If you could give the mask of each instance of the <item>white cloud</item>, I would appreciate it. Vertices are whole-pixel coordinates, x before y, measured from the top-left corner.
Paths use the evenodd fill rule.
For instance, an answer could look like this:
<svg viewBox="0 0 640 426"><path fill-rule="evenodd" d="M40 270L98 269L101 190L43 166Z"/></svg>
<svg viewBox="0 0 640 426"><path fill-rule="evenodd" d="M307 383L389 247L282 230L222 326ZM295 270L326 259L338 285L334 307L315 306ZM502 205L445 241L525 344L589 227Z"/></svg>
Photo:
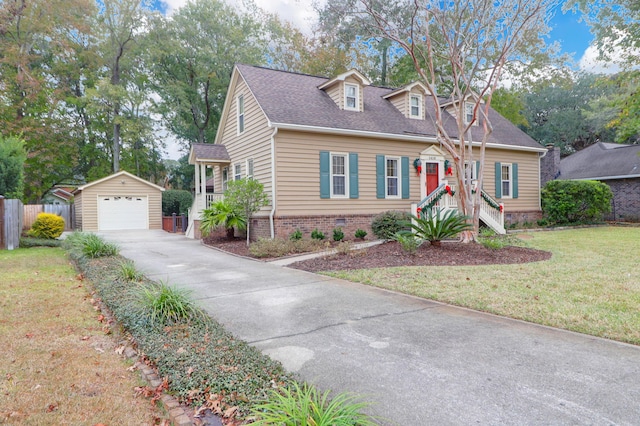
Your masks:
<svg viewBox="0 0 640 426"><path fill-rule="evenodd" d="M580 70L592 73L605 74L614 74L620 71L621 67L618 63L622 58L622 54L620 50L614 48L610 53L611 61L604 61L598 58L598 48L594 45L590 45L585 51L578 63Z"/></svg>

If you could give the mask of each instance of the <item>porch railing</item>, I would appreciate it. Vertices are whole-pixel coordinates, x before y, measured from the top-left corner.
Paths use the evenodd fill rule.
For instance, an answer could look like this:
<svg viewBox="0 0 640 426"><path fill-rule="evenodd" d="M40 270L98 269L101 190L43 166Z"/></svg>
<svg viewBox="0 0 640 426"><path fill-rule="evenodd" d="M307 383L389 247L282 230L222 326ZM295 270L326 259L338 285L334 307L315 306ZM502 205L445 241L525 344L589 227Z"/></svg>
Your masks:
<svg viewBox="0 0 640 426"><path fill-rule="evenodd" d="M456 192L456 187L445 182L418 203L412 205L412 214L425 211L426 208L430 208L434 214L437 209L447 210L450 209L457 209L457 199L452 194ZM488 194L483 190L481 190L480 215L480 219L488 226L498 233L503 234L506 232L504 228L504 206L496 201Z"/></svg>

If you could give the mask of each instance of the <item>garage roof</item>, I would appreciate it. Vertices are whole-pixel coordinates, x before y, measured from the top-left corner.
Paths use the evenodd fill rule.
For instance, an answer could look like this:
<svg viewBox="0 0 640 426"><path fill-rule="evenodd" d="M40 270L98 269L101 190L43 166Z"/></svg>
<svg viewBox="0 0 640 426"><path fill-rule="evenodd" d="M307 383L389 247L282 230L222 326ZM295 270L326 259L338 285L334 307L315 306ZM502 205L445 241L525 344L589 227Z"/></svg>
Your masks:
<svg viewBox="0 0 640 426"><path fill-rule="evenodd" d="M157 190L164 191L165 189L148 181L134 175L126 171L121 171L116 173L78 187L74 194L92 186L102 183L109 180L114 179L125 176L147 185Z"/></svg>

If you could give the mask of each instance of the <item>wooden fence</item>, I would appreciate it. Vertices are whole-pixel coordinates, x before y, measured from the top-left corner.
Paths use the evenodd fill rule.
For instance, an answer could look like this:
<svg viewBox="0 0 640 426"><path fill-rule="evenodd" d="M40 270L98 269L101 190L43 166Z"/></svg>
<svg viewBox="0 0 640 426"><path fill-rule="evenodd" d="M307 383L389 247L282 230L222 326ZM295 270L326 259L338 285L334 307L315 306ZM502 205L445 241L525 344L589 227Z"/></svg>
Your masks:
<svg viewBox="0 0 640 426"><path fill-rule="evenodd" d="M61 216L65 222L65 231L69 231L73 230L74 224L74 206L72 205L44 204L46 205L24 205L24 216L23 229L30 229L37 217L38 213L52 213Z"/></svg>
<svg viewBox="0 0 640 426"><path fill-rule="evenodd" d="M23 217L23 205L20 200L12 199L5 199L0 197L0 249L5 249L12 250L19 247L19 241L22 229Z"/></svg>

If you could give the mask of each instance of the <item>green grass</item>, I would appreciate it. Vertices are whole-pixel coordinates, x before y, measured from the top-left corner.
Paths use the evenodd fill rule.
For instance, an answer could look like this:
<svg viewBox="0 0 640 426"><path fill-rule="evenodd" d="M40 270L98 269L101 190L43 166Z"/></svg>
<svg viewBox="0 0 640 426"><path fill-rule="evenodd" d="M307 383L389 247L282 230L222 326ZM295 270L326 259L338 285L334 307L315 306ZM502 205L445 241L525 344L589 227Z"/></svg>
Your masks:
<svg viewBox="0 0 640 426"><path fill-rule="evenodd" d="M328 275L490 313L640 345L640 268L638 264L638 255L640 251L640 228L599 227L582 229L532 233L526 235L529 247L553 252L552 258L547 261L516 265L403 267L331 272Z"/></svg>

